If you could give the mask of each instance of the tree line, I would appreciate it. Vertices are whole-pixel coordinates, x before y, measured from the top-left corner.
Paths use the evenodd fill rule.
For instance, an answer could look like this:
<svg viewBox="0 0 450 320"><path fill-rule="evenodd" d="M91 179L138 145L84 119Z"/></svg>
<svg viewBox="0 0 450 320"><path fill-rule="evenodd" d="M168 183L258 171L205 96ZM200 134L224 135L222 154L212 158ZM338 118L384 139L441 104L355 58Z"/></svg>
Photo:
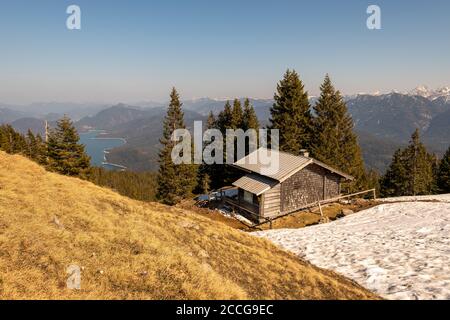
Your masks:
<svg viewBox="0 0 450 320"><path fill-rule="evenodd" d="M380 195L388 196L420 195L438 193L450 193L450 147L441 160L429 153L421 142L418 129L412 136L410 143L406 148L397 150L386 173L381 178L377 172L365 169L361 150L353 126L353 122L342 95L333 85L329 76L326 76L320 88L320 95L315 105L311 106L307 91L295 70L287 70L277 87L267 129L279 129L280 134L279 149L299 156L302 149L309 150L312 157L353 176L355 180L345 185L345 192L352 192L375 187ZM92 168L83 145L79 143L79 135L71 120L67 116L58 121L56 127L49 130L45 138L30 131L25 134L18 133L11 125L0 125L0 149L11 154L20 153L52 171L89 180L99 185L111 188L122 194L138 200L151 201L155 199L167 204L175 204L196 194L204 193L231 183L241 174L231 167L223 164L205 165L174 164L171 155L175 142L171 140L174 130L186 128L179 93L173 87L167 112L163 124L163 132L159 154L159 170L157 174L149 173L113 172L100 168ZM226 129L260 129L261 125L249 98L242 103L238 98L232 102L228 101L217 115L211 112L208 117L206 129L218 129L225 137ZM246 141L246 154L248 154L250 141ZM228 156L224 150L224 160Z"/></svg>
<svg viewBox="0 0 450 320"><path fill-rule="evenodd" d="M419 139L418 130L413 136L410 146L404 150L400 150L394 155L392 164L386 174L381 177L378 172L366 169L352 119L342 95L333 85L330 77L327 74L320 88L320 96L313 107L310 103L309 96L296 70L287 70L277 87L267 129L279 129L280 135L279 150L300 156L302 149L308 150L313 157L354 177L354 181L344 184L343 190L349 193L374 188L383 196L396 196L450 192L450 149L440 162L436 156L429 154ZM186 128L183 118L182 106L179 95L174 87L171 94L171 100L164 124L164 133L161 141L162 147L159 157L158 189L157 196L159 200L168 204L173 204L190 197L195 193L202 193L229 184L235 180L239 174L232 167L220 164L208 165L174 165L169 157L174 144L170 136L175 129ZM226 129L257 129L261 127L253 107L246 98L243 108L239 99L235 99L232 104L228 100L219 115L209 114L206 129L218 129L225 135ZM224 150L224 159L228 156Z"/></svg>
<svg viewBox="0 0 450 320"><path fill-rule="evenodd" d="M380 188L381 195L385 197L394 196L408 196L425 195L443 193L450 193L450 147L446 152L440 161L435 154L429 153L424 145L420 140L419 130L417 128L411 138L409 145L402 149L398 149L394 154L390 165L387 171L380 180Z"/></svg>
<svg viewBox="0 0 450 320"><path fill-rule="evenodd" d="M30 129L25 136L18 132L10 125L4 125L0 126L0 149L11 154L21 154L44 166L50 171L57 172L65 175L86 178L90 170L90 158L85 152L83 145L79 144L79 136L69 117L64 117L57 122L56 128L49 129L45 139L39 134L34 134Z"/></svg>
<svg viewBox="0 0 450 320"><path fill-rule="evenodd" d="M174 129L186 129L183 117L182 104L178 93L174 87L171 93L168 111L163 124L163 135L160 141L162 147L159 154L159 160L158 185L157 198L161 201L167 204L174 204L184 199L190 198L193 194L206 193L212 188L218 188L234 181L238 173L232 168L223 164L218 164L208 165L204 163L200 165L188 164L181 164L177 165L173 163L171 155L175 142L171 139ZM258 130L260 126L253 106L248 98L244 100L243 107L240 99L235 99L232 104L228 101L226 102L223 110L216 116L210 111L205 129L218 129L224 137L224 146L226 142L225 137L227 129L241 129L245 130L252 129ZM225 163L227 155L225 149L222 154ZM246 141L247 146L251 141Z"/></svg>
<svg viewBox="0 0 450 320"><path fill-rule="evenodd" d="M274 98L275 102L270 111L271 115L267 129L280 129L279 146L281 150L298 156L303 148L309 150L312 156L355 177L355 182L348 185L349 190L357 190L370 183L370 175L365 172L361 151L356 136L353 132L353 122L347 111L346 105L339 91L335 90L328 75L321 88L321 95L317 103L313 108L310 104L308 95L298 74L293 70L287 70L283 78L278 84ZM182 170L170 161L170 152L174 143L169 140L174 129L185 128L182 118L183 116L178 94L173 89L167 117L166 116L164 136L161 141L162 149L160 156L160 162L158 190L158 197L161 201L172 204L182 199L189 198L197 187L198 191L206 192L210 188L218 188L231 183L239 176L239 172L229 166L221 164L195 166L191 165L183 165L191 168L188 180L193 183L189 188L179 187ZM218 129L225 135L226 129L254 129L258 130L261 126L254 109L249 100L245 99L243 108L239 99L235 99L232 104L228 101L224 104L224 108L217 116L210 112L206 129ZM224 150L224 160L228 156ZM197 173L197 179L191 179Z"/></svg>
<svg viewBox="0 0 450 320"><path fill-rule="evenodd" d="M46 168L47 170L69 176L77 177L88 180L98 185L110 188L121 194L137 200L148 201L154 201L156 192L156 173L139 173L124 171L111 171L96 167L91 167L90 158L86 153L83 145L79 143L79 135L71 120L67 116L58 121L56 127L48 130L47 138L43 138L40 134L34 134L30 129L25 135L18 132L10 125L0 125L0 149L10 154L20 154L27 157Z"/></svg>

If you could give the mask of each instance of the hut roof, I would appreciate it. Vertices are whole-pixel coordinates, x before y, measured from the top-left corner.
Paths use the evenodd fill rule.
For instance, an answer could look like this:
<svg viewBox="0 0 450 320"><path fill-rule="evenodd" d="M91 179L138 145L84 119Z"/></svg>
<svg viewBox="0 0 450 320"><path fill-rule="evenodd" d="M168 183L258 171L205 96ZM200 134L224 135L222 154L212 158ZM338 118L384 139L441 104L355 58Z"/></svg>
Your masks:
<svg viewBox="0 0 450 320"><path fill-rule="evenodd" d="M249 192L258 196L269 190L279 182L277 182L260 175L250 173L242 177L238 180L233 183L233 187L234 186Z"/></svg>
<svg viewBox="0 0 450 320"><path fill-rule="evenodd" d="M287 179L310 164L315 164L324 168L329 171L341 176L342 177L347 180L353 180L353 177L329 166L313 158L305 156L297 156L284 152L264 148L260 148L234 163L233 166L248 172L253 173L281 182L285 181ZM269 166L264 159L278 160L278 168L275 170L268 170Z"/></svg>

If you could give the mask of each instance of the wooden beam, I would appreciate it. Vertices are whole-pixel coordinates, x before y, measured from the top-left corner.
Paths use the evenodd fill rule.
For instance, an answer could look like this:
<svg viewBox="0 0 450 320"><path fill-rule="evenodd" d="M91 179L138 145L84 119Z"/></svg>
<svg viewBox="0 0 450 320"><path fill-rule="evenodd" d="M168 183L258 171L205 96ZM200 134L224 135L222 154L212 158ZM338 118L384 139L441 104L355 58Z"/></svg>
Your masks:
<svg viewBox="0 0 450 320"><path fill-rule="evenodd" d="M323 177L323 195L322 200L325 200L326 196L326 174L324 174Z"/></svg>

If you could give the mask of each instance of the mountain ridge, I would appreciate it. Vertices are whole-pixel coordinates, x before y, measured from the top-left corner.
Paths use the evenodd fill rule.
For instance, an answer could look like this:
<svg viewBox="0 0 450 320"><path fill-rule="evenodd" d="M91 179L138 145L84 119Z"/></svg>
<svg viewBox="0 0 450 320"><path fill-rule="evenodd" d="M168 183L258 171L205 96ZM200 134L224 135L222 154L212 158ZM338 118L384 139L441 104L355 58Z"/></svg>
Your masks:
<svg viewBox="0 0 450 320"><path fill-rule="evenodd" d="M380 94L359 94L355 96L344 96L355 125L355 131L359 134L364 158L368 167L383 172L389 163L394 150L407 144L413 131L418 127L428 148L441 157L450 144L450 96L443 95L433 98L416 95L420 88L410 94L395 92ZM130 105L121 103L101 110L95 114L87 116L75 122L78 129L82 131L92 128L106 130L117 137L121 135L130 139L130 143L118 149L114 149L109 156L113 162L122 163L133 170L142 171L157 169L157 150L159 146L160 128L164 116L165 104L149 103L147 107ZM223 108L226 100L206 98L183 101L183 108L188 118L189 127L194 120L206 120L206 116L212 111L217 115ZM262 126L267 126L273 101L269 99L250 99ZM316 103L318 97L310 97L311 106ZM24 130L23 125L16 125L20 131ZM380 153L373 153L374 150L385 150ZM2 113L0 108L0 124L2 121ZM13 118L13 122L21 119L19 115L19 119ZM439 91L446 93L446 88ZM141 132L141 137L137 136Z"/></svg>

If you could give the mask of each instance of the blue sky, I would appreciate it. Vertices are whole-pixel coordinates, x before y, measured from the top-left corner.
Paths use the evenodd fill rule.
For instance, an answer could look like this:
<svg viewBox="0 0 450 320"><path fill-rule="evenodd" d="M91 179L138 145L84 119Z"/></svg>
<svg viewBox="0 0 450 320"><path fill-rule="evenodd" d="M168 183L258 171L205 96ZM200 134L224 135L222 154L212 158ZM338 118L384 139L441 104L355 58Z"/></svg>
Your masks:
<svg viewBox="0 0 450 320"><path fill-rule="evenodd" d="M165 101L172 86L176 86L184 99L199 97L228 97L245 96L267 98L272 97L277 83L287 68L294 68L299 72L310 94L316 94L325 74L329 72L338 89L347 94L378 91L407 90L421 84L437 87L450 84L450 2L445 0L423 1L401 0L390 1L364 0L266 1L262 0L198 1L194 0L172 1L70 0L8 1L0 0L0 103L26 103L39 101L106 102L110 103L149 100ZM82 31L69 31L66 27L66 7L72 4L80 5L82 12ZM371 4L378 4L382 11L382 30L371 31L366 28L366 7Z"/></svg>

